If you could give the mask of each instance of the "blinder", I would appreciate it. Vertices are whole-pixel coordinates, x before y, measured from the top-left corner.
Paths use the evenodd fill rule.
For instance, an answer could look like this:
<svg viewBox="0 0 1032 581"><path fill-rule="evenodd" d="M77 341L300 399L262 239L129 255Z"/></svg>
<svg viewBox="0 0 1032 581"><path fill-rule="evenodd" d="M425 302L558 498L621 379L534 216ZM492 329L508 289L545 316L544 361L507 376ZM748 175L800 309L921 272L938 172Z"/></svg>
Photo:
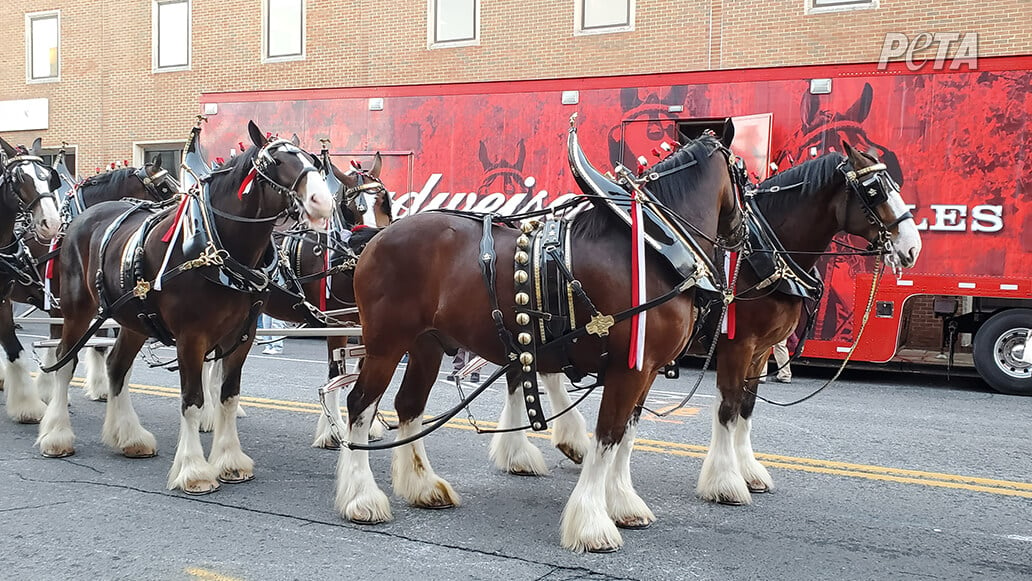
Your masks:
<svg viewBox="0 0 1032 581"><path fill-rule="evenodd" d="M899 187L887 172L887 166L883 163L878 163L858 170L852 169L847 169L848 159L844 159L839 168L845 176L847 182L860 201L869 221L880 229L883 237L890 230L909 218L913 220L913 215L909 210L898 216L890 223L886 224L877 213L877 207L888 202L890 193L899 193Z"/></svg>

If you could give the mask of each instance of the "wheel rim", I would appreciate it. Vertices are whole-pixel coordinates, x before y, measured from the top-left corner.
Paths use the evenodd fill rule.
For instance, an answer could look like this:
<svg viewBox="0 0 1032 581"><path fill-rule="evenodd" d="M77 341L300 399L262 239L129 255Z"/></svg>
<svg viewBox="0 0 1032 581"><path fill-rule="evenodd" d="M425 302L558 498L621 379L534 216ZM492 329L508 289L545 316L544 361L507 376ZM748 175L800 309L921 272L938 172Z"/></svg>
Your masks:
<svg viewBox="0 0 1032 581"><path fill-rule="evenodd" d="M1014 328L1005 332L995 341L994 348L995 361L999 369L1008 376L1021 379L1032 378L1032 364L1020 360L1024 353L1025 342L1029 332L1029 328Z"/></svg>

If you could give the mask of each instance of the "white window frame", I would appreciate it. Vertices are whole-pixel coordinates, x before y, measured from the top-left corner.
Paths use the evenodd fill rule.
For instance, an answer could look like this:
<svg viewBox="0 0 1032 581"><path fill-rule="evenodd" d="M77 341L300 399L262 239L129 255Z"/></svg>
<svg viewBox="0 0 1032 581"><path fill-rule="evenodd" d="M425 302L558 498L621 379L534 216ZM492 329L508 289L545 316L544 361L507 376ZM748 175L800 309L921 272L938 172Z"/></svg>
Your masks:
<svg viewBox="0 0 1032 581"><path fill-rule="evenodd" d="M626 0L628 7L628 22L625 24L610 26L583 29L584 8L585 0L574 0L574 36L605 34L633 31L635 28L636 6L636 0Z"/></svg>
<svg viewBox="0 0 1032 581"><path fill-rule="evenodd" d="M177 149L183 150L186 146L186 141L176 139L174 140L156 140L133 142L133 156L132 163L134 167L141 167L151 160L145 159L144 154L146 149L164 149L168 150ZM181 172L180 169L181 159L176 162L175 168L163 167L179 181Z"/></svg>
<svg viewBox="0 0 1032 581"><path fill-rule="evenodd" d="M78 146L76 145L67 145L64 147L66 156L71 155L75 156L76 166L75 170L70 170L74 179L77 174L82 175L79 165ZM53 156L55 159L59 153L61 148L60 146L55 147L41 146L41 156ZM52 166L52 164L47 164L48 168Z"/></svg>
<svg viewBox="0 0 1032 581"><path fill-rule="evenodd" d="M473 7L474 11L473 20L473 38L469 39L442 41L436 41L437 16L436 11L437 0L428 0L428 7L427 12L428 16L427 27L427 45L429 49L448 48L471 46L480 46L481 0L473 0Z"/></svg>
<svg viewBox="0 0 1032 581"><path fill-rule="evenodd" d="M174 72L191 70L192 62L192 0L185 0L187 6L187 29L186 33L187 51L187 55L186 64L182 65L159 67L159 5L164 4L177 3L184 0L152 0L152 73Z"/></svg>
<svg viewBox="0 0 1032 581"><path fill-rule="evenodd" d="M879 9L879 0L804 0L804 14L823 14L864 10Z"/></svg>
<svg viewBox="0 0 1032 581"><path fill-rule="evenodd" d="M61 63L62 59L61 40L61 19L59 10L25 13L25 26L26 82L31 84L58 82L61 80ZM52 76L36 78L33 77L32 61L33 57L32 32L32 21L45 19L56 17L57 23L57 72L56 76Z"/></svg>
<svg viewBox="0 0 1032 581"><path fill-rule="evenodd" d="M270 40L269 35L269 0L261 0L262 17L261 62L266 63L286 62L304 60L306 59L307 47L307 36L306 32L307 24L307 0L301 0L301 36L300 40L301 46L301 54L277 56L269 56L269 44Z"/></svg>

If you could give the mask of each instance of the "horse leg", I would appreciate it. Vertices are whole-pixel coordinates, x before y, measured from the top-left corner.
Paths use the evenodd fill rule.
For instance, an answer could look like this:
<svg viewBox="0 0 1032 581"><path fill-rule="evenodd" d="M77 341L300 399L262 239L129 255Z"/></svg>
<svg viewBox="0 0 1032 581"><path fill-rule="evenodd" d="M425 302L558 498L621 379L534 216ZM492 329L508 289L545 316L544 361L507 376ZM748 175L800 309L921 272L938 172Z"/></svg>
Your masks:
<svg viewBox="0 0 1032 581"><path fill-rule="evenodd" d="M222 360L221 368L225 370L220 392L218 413L216 419L209 461L218 473L218 480L225 483L239 483L248 481L254 478L254 461L242 451L236 421L239 401L241 370L251 345L241 345L238 349Z"/></svg>
<svg viewBox="0 0 1032 581"><path fill-rule="evenodd" d="M41 399L45 402L49 402L56 387L54 383L56 376L52 373L41 373L37 374L36 383L36 389ZM51 366L57 361L56 352L56 347L49 347L41 349L40 360L41 367L46 367ZM49 325L49 339L60 339L62 331L62 325L58 324ZM60 318L60 313L51 311L50 316Z"/></svg>
<svg viewBox="0 0 1032 581"><path fill-rule="evenodd" d="M548 471L542 454L539 449L531 444L525 430L496 433L491 438L489 456L498 468L513 474L530 476L547 475ZM498 426L499 431L517 427L526 423L525 407L521 390L513 372L509 372L507 395Z"/></svg>
<svg viewBox="0 0 1032 581"><path fill-rule="evenodd" d="M204 354L208 350L201 337L177 337L177 354L179 365L181 388L181 417L179 438L173 463L168 475L167 486L169 490L180 489L187 494L195 495L211 493L219 488L216 470L205 458L199 434L201 410L204 400L204 396L201 378Z"/></svg>
<svg viewBox="0 0 1032 581"><path fill-rule="evenodd" d="M555 447L576 464L581 464L590 446L585 419L580 410L574 407L567 412L553 420L552 437L552 442ZM540 377L550 401L553 414L558 413L572 405L572 400L563 385L563 374L541 374Z"/></svg>
<svg viewBox="0 0 1032 581"><path fill-rule="evenodd" d="M111 388L107 383L108 376L105 369L106 365L106 354L104 349L92 347L86 347L85 353L86 377L84 387L84 394L87 399L94 401L105 401Z"/></svg>
<svg viewBox="0 0 1032 581"><path fill-rule="evenodd" d="M353 450L342 444L340 448L336 474L335 508L345 518L358 524L375 524L392 520L392 515L388 498L376 484L369 463L369 452L364 450ZM386 390L404 350L394 352L389 351L382 355L367 355L359 378L348 397L348 441L358 444L368 444L370 426L376 419L377 402Z"/></svg>
<svg viewBox="0 0 1032 581"><path fill-rule="evenodd" d="M212 432L216 423L217 409L217 403L220 399L221 388L223 381L223 369L221 360L205 361L202 368L202 382L204 397L200 419L200 431L205 433Z"/></svg>
<svg viewBox="0 0 1032 581"><path fill-rule="evenodd" d="M448 508L458 506L461 502L460 497L448 482L438 476L432 468L426 453L423 438L394 449L392 461L392 481L395 493L405 499L413 506L425 508ZM395 401L399 422L397 439L401 440L415 435L422 430L421 419L430 391L437 377L444 351L437 339L428 335L421 335L416 341L409 353L409 362Z"/></svg>
<svg viewBox="0 0 1032 581"><path fill-rule="evenodd" d="M654 514L636 492L631 479L630 468L630 458L634 443L644 398L641 398L633 412L632 417L617 448L613 466L606 484L606 495L608 514L619 528L638 530L650 527L657 520Z"/></svg>
<svg viewBox="0 0 1032 581"><path fill-rule="evenodd" d="M147 338L146 336L124 328L118 336L114 347L107 358L106 365L106 376L102 382L109 386L105 418L102 431L102 441L129 458L147 458L157 455L157 445L155 437L141 425L139 418L131 402L128 384L133 362Z"/></svg>
<svg viewBox="0 0 1032 581"><path fill-rule="evenodd" d="M341 444L333 434L333 422L338 426L343 426L344 422L340 407L340 388L325 394L325 408L334 416L332 424L325 412L318 415L316 433L311 447L335 450L339 449ZM346 364L342 361L339 366L333 358L333 354L336 349L347 345L347 337L327 337L328 381L348 371L343 368ZM375 421L374 425L380 423Z"/></svg>
<svg viewBox="0 0 1032 581"><path fill-rule="evenodd" d="M46 410L46 406L37 394L35 383L32 379L23 357L24 349L16 337L12 303L6 298L0 304L0 343L7 355L5 369L5 394L8 417L19 423L32 424L39 423Z"/></svg>
<svg viewBox="0 0 1032 581"><path fill-rule="evenodd" d="M773 489L773 480L766 468L756 459L751 442L751 417L754 410L756 399L755 388L745 395L741 407L740 420L734 433L734 447L740 468L747 487L751 493L766 493Z"/></svg>
<svg viewBox="0 0 1032 581"><path fill-rule="evenodd" d="M576 552L609 552L617 550L624 542L609 512L617 512L623 521L632 523L644 520L651 522L655 518L630 486L629 468L625 483L619 474L611 485L612 472L622 470L615 466L621 456L620 447L628 446L621 461L629 461L630 449L633 445L634 430L629 431L635 406L644 396L653 374L646 374L626 369L619 365L611 365L606 371L607 387L604 391L596 428L595 445L585 457L580 477L563 512L560 528L562 546ZM610 502L608 498L610 489L619 495Z"/></svg>
<svg viewBox="0 0 1032 581"><path fill-rule="evenodd" d="M747 387L755 392L758 379L749 379L746 386L746 377L755 378L766 359L762 353L756 355L752 349L743 343L728 342L721 345L723 350L718 356L718 400L712 410L711 441L701 470L696 492L703 499L734 506L751 504L751 496L744 477L735 445L735 434L739 427L742 402Z"/></svg>

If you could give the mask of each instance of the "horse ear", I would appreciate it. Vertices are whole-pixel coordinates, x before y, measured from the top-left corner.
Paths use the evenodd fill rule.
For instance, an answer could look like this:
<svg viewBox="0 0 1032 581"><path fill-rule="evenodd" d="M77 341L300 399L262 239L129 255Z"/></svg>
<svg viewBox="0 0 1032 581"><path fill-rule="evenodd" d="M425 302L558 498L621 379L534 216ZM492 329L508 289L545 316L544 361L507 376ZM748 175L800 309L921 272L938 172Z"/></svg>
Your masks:
<svg viewBox="0 0 1032 581"><path fill-rule="evenodd" d="M253 144L260 148L265 146L267 142L265 135L261 131L254 122L252 119L248 125L248 132Z"/></svg>
<svg viewBox="0 0 1032 581"><path fill-rule="evenodd" d="M478 151L479 158L484 170L489 170L493 164L489 157L485 142L481 140L480 144L479 153Z"/></svg>
<svg viewBox="0 0 1032 581"><path fill-rule="evenodd" d="M369 172L370 175L378 180L382 167L382 158L380 152L377 152L374 157L372 168Z"/></svg>
<svg viewBox="0 0 1032 581"><path fill-rule="evenodd" d="M851 160L855 160L858 156L857 151L846 141L842 139L842 150L845 155Z"/></svg>
<svg viewBox="0 0 1032 581"><path fill-rule="evenodd" d="M40 137L37 137L32 144L31 154L35 156L39 156L41 152L42 148L42 141Z"/></svg>
<svg viewBox="0 0 1032 581"><path fill-rule="evenodd" d="M299 136L295 133L294 132L291 139L291 143L296 147L300 147L300 143Z"/></svg>
<svg viewBox="0 0 1032 581"><path fill-rule="evenodd" d="M845 118L859 123L864 121L867 117L870 111L873 100L873 89L869 83L865 83L861 95L855 103L848 109L844 115Z"/></svg>
<svg viewBox="0 0 1032 581"><path fill-rule="evenodd" d="M160 155L156 155L152 161L151 163L152 167L156 170L158 170L162 169L161 161L161 157Z"/></svg>
<svg viewBox="0 0 1032 581"><path fill-rule="evenodd" d="M2 138L0 138L0 147L5 155L9 158L15 157L17 154L16 150L5 140Z"/></svg>
<svg viewBox="0 0 1032 581"><path fill-rule="evenodd" d="M525 144L523 139L520 139L518 146L518 154L516 162L513 165L514 169L516 169L522 172L526 155L526 149Z"/></svg>

